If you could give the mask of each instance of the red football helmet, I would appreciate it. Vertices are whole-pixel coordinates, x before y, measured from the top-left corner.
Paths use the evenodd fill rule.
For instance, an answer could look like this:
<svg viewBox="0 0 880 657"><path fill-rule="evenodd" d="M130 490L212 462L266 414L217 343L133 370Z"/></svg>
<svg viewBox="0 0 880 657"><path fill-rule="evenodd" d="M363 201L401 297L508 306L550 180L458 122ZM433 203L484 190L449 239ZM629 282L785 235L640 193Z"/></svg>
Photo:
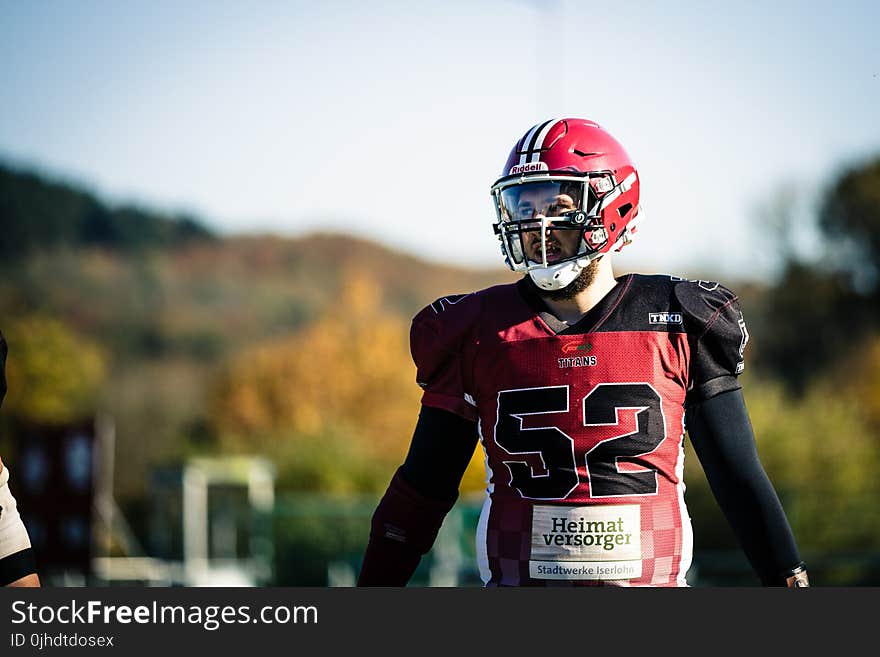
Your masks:
<svg viewBox="0 0 880 657"><path fill-rule="evenodd" d="M631 241L640 212L638 174L629 156L618 142L596 123L585 119L568 118L548 120L533 127L514 145L501 176L490 189L498 217L494 228L509 267L515 271L527 271L538 286L548 290L560 289L568 285L588 263L613 249L618 251Z"/></svg>

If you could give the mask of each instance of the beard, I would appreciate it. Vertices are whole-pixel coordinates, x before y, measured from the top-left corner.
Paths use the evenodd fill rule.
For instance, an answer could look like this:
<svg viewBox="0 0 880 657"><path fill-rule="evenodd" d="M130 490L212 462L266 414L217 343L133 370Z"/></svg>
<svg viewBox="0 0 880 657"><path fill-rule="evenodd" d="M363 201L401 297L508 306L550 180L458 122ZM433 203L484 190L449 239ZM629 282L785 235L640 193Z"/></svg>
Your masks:
<svg viewBox="0 0 880 657"><path fill-rule="evenodd" d="M556 290L545 290L535 285L530 276L528 277L532 287L542 298L554 301L561 301L570 300L585 290L594 282L598 268L600 257L593 260L581 271L573 281L563 288Z"/></svg>

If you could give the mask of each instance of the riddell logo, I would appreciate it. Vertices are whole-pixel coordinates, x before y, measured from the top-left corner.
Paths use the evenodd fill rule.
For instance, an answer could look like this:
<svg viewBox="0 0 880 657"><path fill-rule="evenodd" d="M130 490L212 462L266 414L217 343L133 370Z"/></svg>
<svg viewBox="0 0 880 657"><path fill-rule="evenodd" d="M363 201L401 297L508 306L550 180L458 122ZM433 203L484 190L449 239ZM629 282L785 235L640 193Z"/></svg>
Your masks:
<svg viewBox="0 0 880 657"><path fill-rule="evenodd" d="M548 169L547 165L543 162L535 162L531 163L515 165L510 169L509 174L510 175L540 171L547 171Z"/></svg>
<svg viewBox="0 0 880 657"><path fill-rule="evenodd" d="M588 343L584 344L574 343L569 343L562 346L562 352L566 354L573 354L579 352L590 352L593 348L592 344Z"/></svg>

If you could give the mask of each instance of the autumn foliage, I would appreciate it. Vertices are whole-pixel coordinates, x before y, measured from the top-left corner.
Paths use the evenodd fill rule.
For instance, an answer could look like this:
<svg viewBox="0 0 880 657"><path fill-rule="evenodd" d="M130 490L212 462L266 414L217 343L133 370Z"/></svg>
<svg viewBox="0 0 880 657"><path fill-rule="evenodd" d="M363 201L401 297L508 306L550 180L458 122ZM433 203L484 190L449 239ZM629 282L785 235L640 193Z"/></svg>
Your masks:
<svg viewBox="0 0 880 657"><path fill-rule="evenodd" d="M237 449L260 449L259 436L288 432L305 440L318 437L329 431L351 431L353 440L362 439L380 453L389 449L402 451L420 400L408 351L408 326L399 318L383 314L378 305L381 290L369 279L351 276L345 282L337 303L324 315L292 335L264 342L244 350L235 357L220 376L211 399L208 413L223 439L224 444Z"/></svg>
<svg viewBox="0 0 880 657"><path fill-rule="evenodd" d="M11 320L2 328L11 352L7 367L8 395L4 404L8 412L24 420L39 423L64 423L78 421L93 414L104 380L106 365L102 351L98 345L89 339L77 334L60 321L43 316L30 316Z"/></svg>

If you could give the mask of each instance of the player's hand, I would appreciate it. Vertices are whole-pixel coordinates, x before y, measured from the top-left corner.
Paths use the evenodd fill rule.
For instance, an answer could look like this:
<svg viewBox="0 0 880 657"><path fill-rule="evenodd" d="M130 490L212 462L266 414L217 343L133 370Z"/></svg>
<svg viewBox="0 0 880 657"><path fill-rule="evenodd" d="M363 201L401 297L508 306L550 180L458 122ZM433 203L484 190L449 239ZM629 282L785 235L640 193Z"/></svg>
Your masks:
<svg viewBox="0 0 880 657"><path fill-rule="evenodd" d="M786 586L790 588L805 588L810 586L807 571L804 563L802 561L798 566L787 572L785 578Z"/></svg>

